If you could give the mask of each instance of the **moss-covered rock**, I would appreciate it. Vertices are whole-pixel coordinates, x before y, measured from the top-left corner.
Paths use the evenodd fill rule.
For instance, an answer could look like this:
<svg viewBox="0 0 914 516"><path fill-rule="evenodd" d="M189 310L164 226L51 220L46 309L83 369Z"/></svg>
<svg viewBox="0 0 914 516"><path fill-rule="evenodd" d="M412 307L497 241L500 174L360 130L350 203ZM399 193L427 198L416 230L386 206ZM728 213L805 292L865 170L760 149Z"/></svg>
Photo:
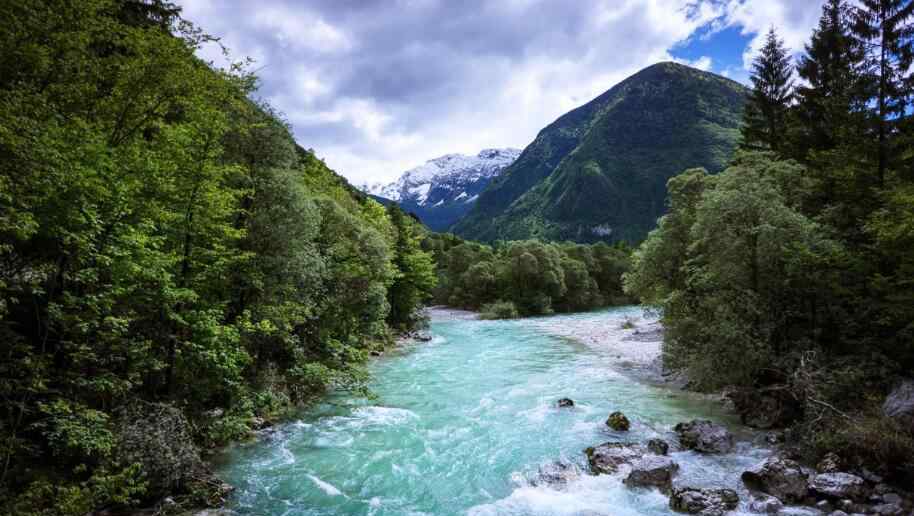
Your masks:
<svg viewBox="0 0 914 516"><path fill-rule="evenodd" d="M612 413L611 413L606 421L606 425L612 429L616 431L628 431L630 428L630 422L626 416L621 412L617 411Z"/></svg>

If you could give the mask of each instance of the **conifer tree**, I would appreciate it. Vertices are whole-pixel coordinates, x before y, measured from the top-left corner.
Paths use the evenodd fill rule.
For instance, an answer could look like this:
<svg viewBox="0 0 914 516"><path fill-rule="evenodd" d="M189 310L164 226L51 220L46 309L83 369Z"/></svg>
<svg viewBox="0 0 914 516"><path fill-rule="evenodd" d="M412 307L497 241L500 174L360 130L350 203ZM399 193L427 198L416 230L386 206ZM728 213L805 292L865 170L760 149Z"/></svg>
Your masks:
<svg viewBox="0 0 914 516"><path fill-rule="evenodd" d="M767 33L765 44L752 64L753 72L750 79L753 85L753 89L745 109L742 147L750 149L768 149L780 151L783 147L787 131L788 113L792 96L793 83L792 78L792 69L789 53L773 27Z"/></svg>
<svg viewBox="0 0 914 516"><path fill-rule="evenodd" d="M849 138L848 132L855 131L854 117L863 109L864 100L856 92L856 87L859 82L857 70L863 58L860 43L852 34L850 24L850 7L847 0L828 0L824 6L819 23L805 49L805 55L800 57L797 69L799 75L806 83L797 87L797 114L801 131L800 158L806 158L805 154L810 151L825 151L833 149Z"/></svg>
<svg viewBox="0 0 914 516"><path fill-rule="evenodd" d="M914 60L914 22L914 0L861 0L853 12L853 33L863 41L865 55L863 73L867 94L873 99L871 103L878 158L877 179L879 187L884 185L886 172L892 164L893 155L892 148L897 129L904 121L912 90L910 69Z"/></svg>

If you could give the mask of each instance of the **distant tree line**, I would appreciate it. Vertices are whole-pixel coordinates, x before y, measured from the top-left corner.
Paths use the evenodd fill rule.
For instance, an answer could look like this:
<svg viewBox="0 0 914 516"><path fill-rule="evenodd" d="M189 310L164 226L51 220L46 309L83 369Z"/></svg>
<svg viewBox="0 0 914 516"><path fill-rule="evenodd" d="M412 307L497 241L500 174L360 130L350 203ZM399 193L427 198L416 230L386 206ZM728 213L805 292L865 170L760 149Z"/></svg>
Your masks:
<svg viewBox="0 0 914 516"><path fill-rule="evenodd" d="M548 243L535 240L499 242L492 246L462 240L450 234L433 234L425 240L423 247L434 255L438 266L438 285L433 296L436 302L452 306L481 311L485 318L505 318L587 310L601 307L630 303L631 299L622 291L621 276L628 269L631 250L623 243L612 246L601 243L590 245L570 243Z"/></svg>
<svg viewBox="0 0 914 516"><path fill-rule="evenodd" d="M429 298L436 279L431 255L419 248L426 230L395 207L386 208L356 192L311 152L296 146L282 118L256 96L256 79L241 62L227 71L215 71L194 55L211 38L179 17L179 8L159 0L26 0L5 4L0 13L0 270L0 514L83 515L102 507L124 507L154 501L171 492L180 504L205 503L220 495L199 459L199 449L241 437L285 409L332 389L364 390L366 355L417 323L416 308Z"/></svg>
<svg viewBox="0 0 914 516"><path fill-rule="evenodd" d="M907 0L828 0L804 53L795 64L772 28L753 66L753 91L746 111L742 148L728 169L715 177L694 169L668 181L670 211L635 253L632 270L625 277L626 291L661 310L667 334L664 352L668 364L686 370L697 388L716 389L729 386L744 391L743 407L768 406L775 424L794 423L794 438L813 459L833 450L850 464L867 464L891 475L914 472L914 437L909 429L883 416L879 405L893 385L914 370L914 123L912 116L914 4Z"/></svg>

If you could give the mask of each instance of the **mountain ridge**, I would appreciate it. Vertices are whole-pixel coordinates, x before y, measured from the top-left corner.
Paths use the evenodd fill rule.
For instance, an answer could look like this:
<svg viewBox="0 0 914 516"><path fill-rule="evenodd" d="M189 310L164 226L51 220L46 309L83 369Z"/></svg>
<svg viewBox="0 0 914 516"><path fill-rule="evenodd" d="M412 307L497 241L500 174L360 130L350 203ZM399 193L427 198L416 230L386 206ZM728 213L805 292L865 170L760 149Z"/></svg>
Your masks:
<svg viewBox="0 0 914 516"><path fill-rule="evenodd" d="M513 148L490 148L482 150L474 156L456 153L447 154L430 160L403 173L396 181L387 184L359 185L359 189L383 202L387 201L399 204L403 210L414 214L430 228L437 231L446 230L469 210L480 192L509 165L515 161L521 151Z"/></svg>
<svg viewBox="0 0 914 516"><path fill-rule="evenodd" d="M534 141L524 149L519 158L485 189L469 213L451 228L459 236L480 240L537 238L587 242L624 240L635 243L645 236L665 210L665 184L667 179L685 169L700 166L714 172L722 170L738 141L742 109L747 89L739 83L718 75L672 62L662 62L650 66L625 79L594 99L564 114L540 131Z"/></svg>

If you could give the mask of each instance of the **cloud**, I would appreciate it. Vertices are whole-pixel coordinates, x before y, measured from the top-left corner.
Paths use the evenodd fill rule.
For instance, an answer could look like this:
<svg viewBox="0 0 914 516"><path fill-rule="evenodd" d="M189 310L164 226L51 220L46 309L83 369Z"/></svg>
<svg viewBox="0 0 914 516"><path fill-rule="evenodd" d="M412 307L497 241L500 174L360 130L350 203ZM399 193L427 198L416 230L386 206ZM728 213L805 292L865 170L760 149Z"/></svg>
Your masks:
<svg viewBox="0 0 914 516"><path fill-rule="evenodd" d="M314 149L336 170L356 183L392 180L404 170L439 155L452 152L474 153L483 147L525 147L542 127L567 111L586 102L638 70L661 60L672 60L670 49L699 33L703 38L722 27L739 26L747 35L763 32L771 22L777 24L790 45L802 44L818 14L818 0L583 0L568 2L553 0L258 0L179 0L186 17L220 39L236 58L253 56L262 84L260 94L286 115L301 146ZM202 57L219 65L225 64L217 48L209 47L200 51ZM706 55L688 64L704 69L714 69L714 55Z"/></svg>
<svg viewBox="0 0 914 516"><path fill-rule="evenodd" d="M725 18L727 26L740 26L744 35L754 34L755 36L743 54L743 64L746 69L750 68L752 60L763 44L765 35L771 26L775 27L780 37L784 39L786 45L795 54L801 52L821 14L822 0L804 0L799 2L763 0L742 0L729 3Z"/></svg>

